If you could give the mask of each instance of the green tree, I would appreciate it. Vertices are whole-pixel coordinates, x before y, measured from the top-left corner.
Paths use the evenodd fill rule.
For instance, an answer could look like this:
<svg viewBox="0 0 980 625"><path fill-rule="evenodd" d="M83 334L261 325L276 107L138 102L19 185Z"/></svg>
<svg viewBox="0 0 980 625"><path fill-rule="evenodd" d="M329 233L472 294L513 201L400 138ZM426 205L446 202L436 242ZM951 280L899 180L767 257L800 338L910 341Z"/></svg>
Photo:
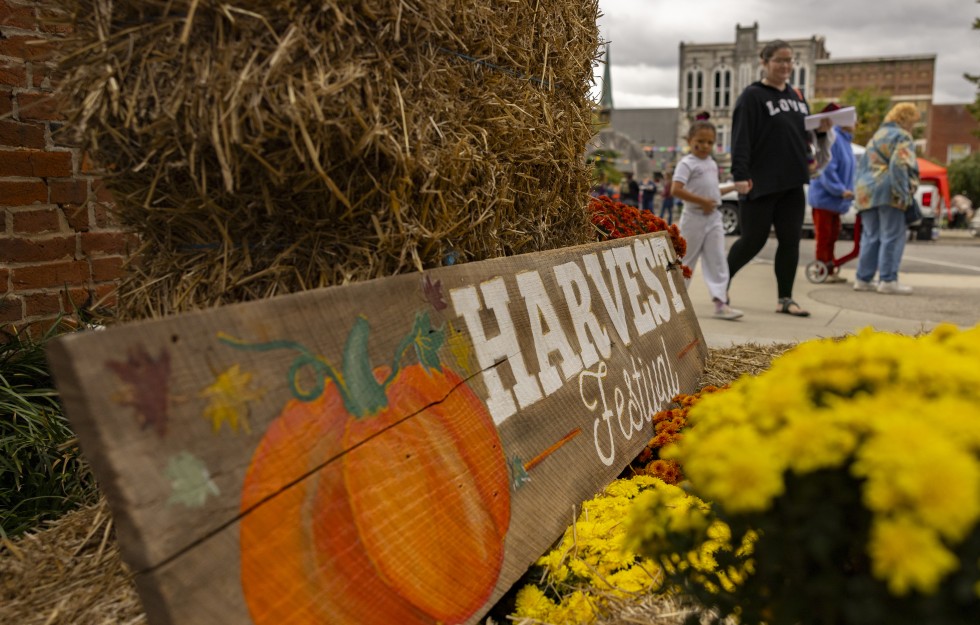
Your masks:
<svg viewBox="0 0 980 625"><path fill-rule="evenodd" d="M976 89L976 94L974 102L966 107L974 118L980 121L980 74L973 74L965 73L964 78L975 85ZM980 30L980 18L975 18L972 27L975 30ZM980 129L976 129L972 131L976 136L980 136Z"/></svg>
<svg viewBox="0 0 980 625"><path fill-rule="evenodd" d="M963 193L976 203L980 201L980 152L976 152L965 158L954 161L947 168L947 173L952 193Z"/></svg>
<svg viewBox="0 0 980 625"><path fill-rule="evenodd" d="M618 185L623 176L616 166L617 159L621 156L618 152L611 150L598 150L588 156L587 161L593 165L593 185L602 182L609 184Z"/></svg>
<svg viewBox="0 0 980 625"><path fill-rule="evenodd" d="M853 142L860 145L865 145L880 125L891 106L891 94L887 92L880 92L870 88L859 89L855 88L849 88L843 92L840 98L840 104L855 107L857 114L857 122L854 133Z"/></svg>

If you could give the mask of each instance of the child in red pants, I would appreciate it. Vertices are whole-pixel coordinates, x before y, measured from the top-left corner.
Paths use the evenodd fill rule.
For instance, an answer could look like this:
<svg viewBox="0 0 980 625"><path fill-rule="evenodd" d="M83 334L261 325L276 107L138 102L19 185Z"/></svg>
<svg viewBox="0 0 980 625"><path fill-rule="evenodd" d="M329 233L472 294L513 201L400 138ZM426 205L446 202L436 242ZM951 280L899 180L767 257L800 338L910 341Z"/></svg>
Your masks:
<svg viewBox="0 0 980 625"><path fill-rule="evenodd" d="M841 226L841 215L847 212L854 198L855 160L851 145L853 128L836 126L836 139L831 147L832 159L820 176L811 181L809 188L809 202L813 209L812 213L816 243L815 255L817 260L826 263L831 272L824 281L828 283L847 282L837 272L833 265L835 244L839 237ZM828 112L840 108L837 104L830 103L821 112Z"/></svg>

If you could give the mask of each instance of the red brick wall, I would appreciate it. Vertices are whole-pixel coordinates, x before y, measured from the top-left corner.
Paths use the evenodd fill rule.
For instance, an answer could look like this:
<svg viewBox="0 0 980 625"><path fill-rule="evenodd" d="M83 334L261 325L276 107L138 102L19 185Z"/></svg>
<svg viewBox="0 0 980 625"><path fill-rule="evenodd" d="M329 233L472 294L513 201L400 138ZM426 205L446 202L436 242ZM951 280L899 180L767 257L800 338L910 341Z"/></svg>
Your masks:
<svg viewBox="0 0 980 625"><path fill-rule="evenodd" d="M135 235L124 233L110 219L111 195L102 187L90 163L58 130L64 124L57 100L53 96L54 65L51 53L67 29L47 21L45 3L25 0L0 0L0 212L0 329L18 329L32 322L37 330L49 326L61 314L69 314L87 302L110 308L114 305L112 293L122 275L122 263L137 243Z"/></svg>
<svg viewBox="0 0 980 625"><path fill-rule="evenodd" d="M947 163L948 149L951 144L962 144L969 145L973 154L980 149L980 139L973 133L980 129L980 123L972 117L964 104L948 104L944 105L934 105L930 113L929 126L929 132L927 138L927 156L943 163Z"/></svg>

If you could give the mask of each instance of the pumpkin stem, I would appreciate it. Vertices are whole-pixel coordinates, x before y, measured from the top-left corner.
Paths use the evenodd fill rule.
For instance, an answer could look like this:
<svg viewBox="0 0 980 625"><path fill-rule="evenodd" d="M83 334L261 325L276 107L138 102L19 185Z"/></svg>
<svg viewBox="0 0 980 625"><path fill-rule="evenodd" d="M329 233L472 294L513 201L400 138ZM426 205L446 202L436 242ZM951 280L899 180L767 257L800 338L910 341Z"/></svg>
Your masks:
<svg viewBox="0 0 980 625"><path fill-rule="evenodd" d="M379 384L375 379L368 352L368 338L370 331L369 325L365 317L359 316L350 332L344 349L342 369L346 387L341 387L341 394L348 412L355 418L362 418L378 412L388 405L385 385Z"/></svg>

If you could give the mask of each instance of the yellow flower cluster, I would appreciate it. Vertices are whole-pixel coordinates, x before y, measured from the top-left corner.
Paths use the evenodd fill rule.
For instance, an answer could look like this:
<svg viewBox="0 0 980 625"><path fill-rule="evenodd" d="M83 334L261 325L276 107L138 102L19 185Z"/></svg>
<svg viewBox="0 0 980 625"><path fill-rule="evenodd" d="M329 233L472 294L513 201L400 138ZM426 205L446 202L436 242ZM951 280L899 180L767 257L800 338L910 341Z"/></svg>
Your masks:
<svg viewBox="0 0 980 625"><path fill-rule="evenodd" d="M673 528L702 526L707 529L704 503L688 495L679 488L647 475L639 475L615 481L594 499L584 503L577 521L566 531L558 545L536 562L545 572L541 585L527 585L518 592L514 617L527 618L558 625L575 625L593 622L607 599L652 594L660 591L663 578L659 567L651 560L638 557L633 549L638 543L635 538L627 544L627 532L630 526L625 520L643 518L632 510L640 506L646 512L652 507L659 508L657 502L671 502ZM695 545L692 554L686 555L698 568L710 566L712 555L718 547L713 544L703 547ZM706 539L720 545L725 539L726 529L714 528ZM648 523L643 527L655 532L658 523ZM682 556L677 555L674 562L682 562Z"/></svg>
<svg viewBox="0 0 980 625"><path fill-rule="evenodd" d="M740 378L728 391L704 397L688 414L691 427L680 442L662 451L662 457L677 459L698 493L731 515L764 512L785 490L786 472L805 474L826 469L846 471L860 482L862 503L873 515L868 551L874 576L886 582L893 595L934 592L944 577L960 565L952 549L977 528L980 512L980 328L963 331L945 324L928 335L916 338L865 330L856 337L805 342L775 361L764 375Z"/></svg>
<svg viewBox="0 0 980 625"><path fill-rule="evenodd" d="M638 496L631 514L624 547L630 552L659 554L660 563L666 572L672 574L678 571L688 571L692 579L711 592L717 592L721 588L730 592L742 581L745 571L730 567L721 571L715 556L720 550L731 551L731 531L727 525L713 517L710 506L679 487L662 483ZM744 559L750 556L755 535L749 532L736 554L742 558L750 571L753 562Z"/></svg>

